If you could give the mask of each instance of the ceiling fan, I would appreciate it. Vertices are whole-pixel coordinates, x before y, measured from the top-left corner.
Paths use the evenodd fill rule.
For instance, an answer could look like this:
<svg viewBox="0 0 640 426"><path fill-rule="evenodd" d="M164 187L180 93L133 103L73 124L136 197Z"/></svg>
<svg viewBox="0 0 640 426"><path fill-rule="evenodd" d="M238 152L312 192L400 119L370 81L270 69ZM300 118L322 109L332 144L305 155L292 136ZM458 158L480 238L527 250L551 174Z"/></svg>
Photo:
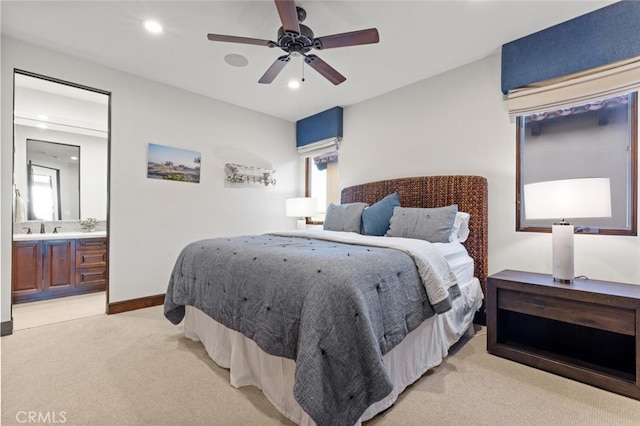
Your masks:
<svg viewBox="0 0 640 426"><path fill-rule="evenodd" d="M260 79L259 83L268 84L272 82L290 60L292 56L303 56L306 63L335 85L345 82L346 78L315 54L307 54L312 49L319 50L342 47L378 43L379 37L377 29L373 28L331 35L315 38L312 29L300 23L306 19L306 11L300 7L297 7L294 0L274 0L279 14L282 25L278 30L276 41L216 34L208 34L208 39L212 41L240 43L271 47L278 47L287 53L277 58Z"/></svg>

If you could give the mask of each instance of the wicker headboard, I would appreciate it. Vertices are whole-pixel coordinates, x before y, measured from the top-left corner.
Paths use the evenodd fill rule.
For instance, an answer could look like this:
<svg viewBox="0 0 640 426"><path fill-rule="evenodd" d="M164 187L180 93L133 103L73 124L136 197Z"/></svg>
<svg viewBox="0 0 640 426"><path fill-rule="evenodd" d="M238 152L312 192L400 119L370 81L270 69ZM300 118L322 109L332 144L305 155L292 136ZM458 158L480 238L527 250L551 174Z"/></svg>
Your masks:
<svg viewBox="0 0 640 426"><path fill-rule="evenodd" d="M458 204L458 210L470 213L469 227L470 231L469 237L464 244L475 263L475 276L480 280L483 291L486 296L486 280L488 272L488 195L486 178L478 176L451 175L453 176L431 176L400 178L367 183L346 188L341 191L341 203L362 202L373 204L394 191L398 193L401 206L425 208L430 207L441 207L453 204Z"/></svg>

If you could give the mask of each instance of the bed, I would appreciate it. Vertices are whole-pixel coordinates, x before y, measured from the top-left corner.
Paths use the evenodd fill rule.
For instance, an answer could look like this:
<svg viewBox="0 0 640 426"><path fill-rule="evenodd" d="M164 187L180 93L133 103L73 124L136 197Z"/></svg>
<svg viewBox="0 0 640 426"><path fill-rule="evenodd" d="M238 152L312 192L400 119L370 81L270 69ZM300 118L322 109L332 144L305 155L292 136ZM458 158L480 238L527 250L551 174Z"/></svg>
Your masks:
<svg viewBox="0 0 640 426"><path fill-rule="evenodd" d="M402 209L439 210L455 205L458 211L468 213L468 236L464 242L444 242L431 244L411 238L360 235L354 232L318 231L295 231L197 241L187 246L176 262L165 300L165 316L175 324L183 320L187 338L201 341L210 357L219 365L230 370L230 382L235 387L252 385L261 389L267 398L284 416L301 425L359 424L391 406L406 387L442 361L451 346L472 329L474 317L481 322L487 271L487 185L485 178L477 176L426 176L386 180L345 188L341 195L341 207L358 206L361 202L373 207L391 194L396 194Z"/></svg>

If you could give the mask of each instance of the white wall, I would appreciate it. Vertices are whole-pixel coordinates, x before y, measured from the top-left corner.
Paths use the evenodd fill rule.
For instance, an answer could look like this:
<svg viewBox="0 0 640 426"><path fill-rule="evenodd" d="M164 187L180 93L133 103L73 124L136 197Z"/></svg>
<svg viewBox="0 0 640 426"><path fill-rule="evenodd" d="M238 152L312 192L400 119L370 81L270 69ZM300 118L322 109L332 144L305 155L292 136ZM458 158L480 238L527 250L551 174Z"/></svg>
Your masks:
<svg viewBox="0 0 640 426"><path fill-rule="evenodd" d="M489 272L494 273L506 268L547 273L551 272L551 234L515 232L515 123L511 123L503 106L500 88L500 57L496 54L482 60L356 105L345 108L344 135L340 157L340 187L376 180L419 175L474 174L485 176L489 184ZM577 275L586 275L592 278L640 284L640 237L589 235L575 235L575 270Z"/></svg>
<svg viewBox="0 0 640 426"><path fill-rule="evenodd" d="M299 178L303 164L298 158L295 147L295 124L262 114L39 48L3 36L1 48L1 87L2 91L1 118L1 199L0 234L2 321L10 321L11 251L12 89L13 68L29 71L111 92L110 261L109 303L164 293L174 261L184 244L200 238L266 232L270 230L295 227L295 220L284 216L285 198L300 195L303 186ZM147 149L149 142L197 151L202 153L201 183L197 184L146 179ZM243 185L226 184L223 167L228 162L276 169L277 186Z"/></svg>

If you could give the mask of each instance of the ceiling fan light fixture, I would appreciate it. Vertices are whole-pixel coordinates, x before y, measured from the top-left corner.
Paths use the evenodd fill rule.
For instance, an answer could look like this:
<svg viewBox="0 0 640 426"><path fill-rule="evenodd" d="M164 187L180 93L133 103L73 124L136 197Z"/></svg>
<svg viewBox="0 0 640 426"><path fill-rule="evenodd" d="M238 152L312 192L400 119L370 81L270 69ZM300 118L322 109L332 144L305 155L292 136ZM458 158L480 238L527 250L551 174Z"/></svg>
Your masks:
<svg viewBox="0 0 640 426"><path fill-rule="evenodd" d="M347 79L336 70L316 55L308 53L313 49L321 50L334 48L379 43L379 35L376 28L372 28L328 35L316 38L312 30L301 23L306 17L306 12L301 8L296 6L294 0L274 0L282 26L278 29L276 41L246 37L210 33L206 35L209 41L245 44L263 46L271 48L278 48L287 54L277 58L257 82L261 84L271 84L292 57L303 57L305 63L335 85L342 83Z"/></svg>
<svg viewBox="0 0 640 426"><path fill-rule="evenodd" d="M156 21L152 20L145 20L143 24L145 29L149 32L151 33L158 34L163 32L163 28L161 24Z"/></svg>
<svg viewBox="0 0 640 426"><path fill-rule="evenodd" d="M288 82L288 86L289 88L294 90L299 88L300 86L300 82L296 80L291 80Z"/></svg>

